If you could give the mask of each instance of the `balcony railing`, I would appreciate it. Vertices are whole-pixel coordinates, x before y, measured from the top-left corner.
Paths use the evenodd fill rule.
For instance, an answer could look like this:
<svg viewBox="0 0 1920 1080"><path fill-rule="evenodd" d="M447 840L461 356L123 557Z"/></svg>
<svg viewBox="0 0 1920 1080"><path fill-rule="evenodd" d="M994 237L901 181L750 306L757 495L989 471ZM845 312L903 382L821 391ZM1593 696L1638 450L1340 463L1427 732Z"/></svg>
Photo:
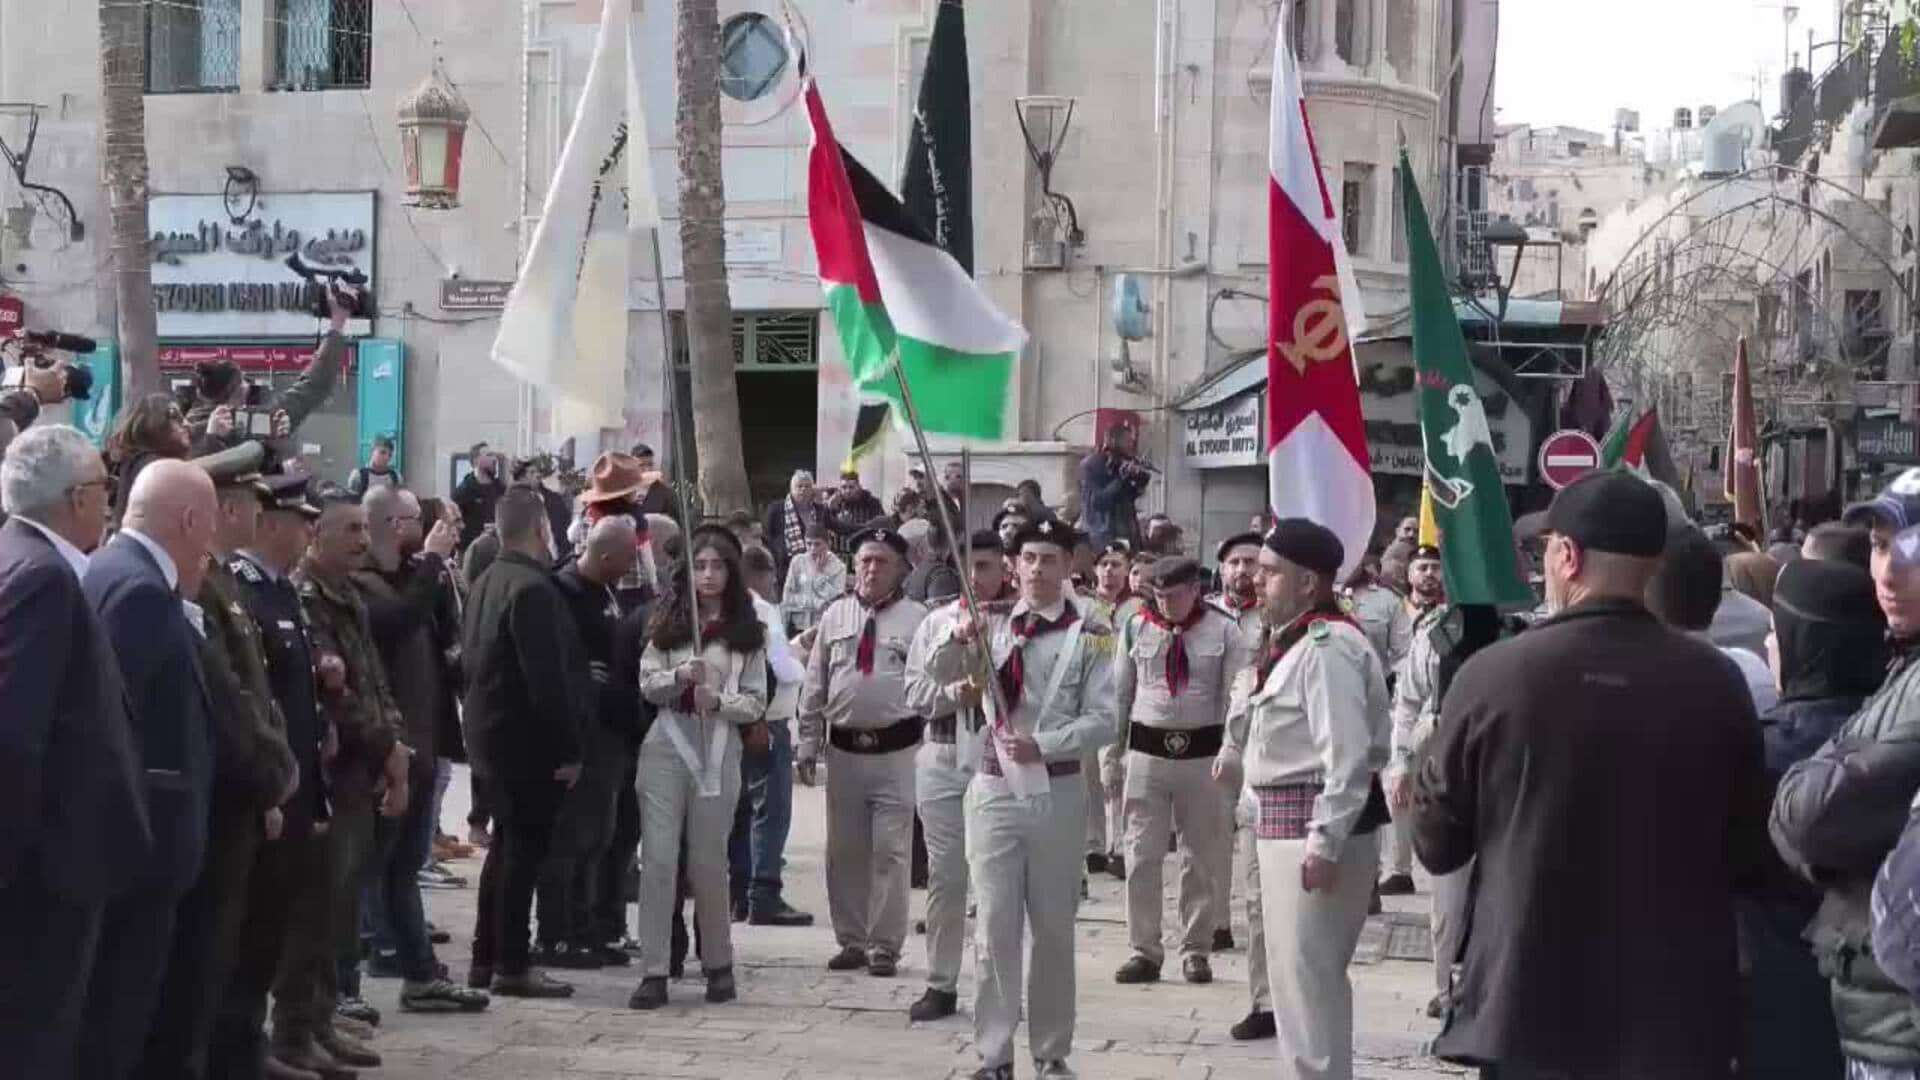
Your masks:
<svg viewBox="0 0 1920 1080"><path fill-rule="evenodd" d="M1920 47L1905 33L1890 36L1876 61L1872 99L1874 110L1872 129L1874 148L1882 150L1920 145L1920 54Z"/></svg>

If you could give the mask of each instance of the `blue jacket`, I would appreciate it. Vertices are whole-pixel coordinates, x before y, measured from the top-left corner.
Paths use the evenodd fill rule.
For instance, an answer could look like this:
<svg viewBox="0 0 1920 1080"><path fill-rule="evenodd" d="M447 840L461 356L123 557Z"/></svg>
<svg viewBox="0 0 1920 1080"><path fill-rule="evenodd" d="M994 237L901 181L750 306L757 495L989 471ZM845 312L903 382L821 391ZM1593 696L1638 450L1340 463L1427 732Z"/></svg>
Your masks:
<svg viewBox="0 0 1920 1080"><path fill-rule="evenodd" d="M157 891L184 893L198 877L205 854L214 764L211 733L211 706L200 664L197 634L154 558L139 542L122 532L93 556L82 584L113 648L129 700L129 713L145 767L147 808L155 845L138 884Z"/></svg>
<svg viewBox="0 0 1920 1080"><path fill-rule="evenodd" d="M1105 452L1097 451L1082 460L1079 471L1082 511L1082 528L1096 551L1115 539L1123 539L1138 547L1139 541L1136 502L1148 481L1145 475L1123 476Z"/></svg>

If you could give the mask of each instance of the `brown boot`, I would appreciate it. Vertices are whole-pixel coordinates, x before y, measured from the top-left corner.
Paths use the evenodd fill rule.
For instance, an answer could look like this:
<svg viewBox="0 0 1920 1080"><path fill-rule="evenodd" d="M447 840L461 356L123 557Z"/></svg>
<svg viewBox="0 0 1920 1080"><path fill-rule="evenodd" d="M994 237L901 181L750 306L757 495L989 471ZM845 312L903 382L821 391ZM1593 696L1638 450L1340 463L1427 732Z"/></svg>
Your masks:
<svg viewBox="0 0 1920 1080"><path fill-rule="evenodd" d="M378 1068L381 1064L381 1057L370 1048L349 1036L331 1028L323 1028L316 1036L315 1041L322 1050L340 1065L356 1068Z"/></svg>
<svg viewBox="0 0 1920 1080"><path fill-rule="evenodd" d="M269 1054L265 1076L273 1077L275 1066L291 1071L290 1076L310 1076L325 1080L357 1080L358 1072L336 1061L319 1043L309 1040L304 1047L276 1046Z"/></svg>
<svg viewBox="0 0 1920 1080"><path fill-rule="evenodd" d="M262 1076L267 1080L321 1080L320 1074L306 1069L297 1068L269 1055L264 1062Z"/></svg>

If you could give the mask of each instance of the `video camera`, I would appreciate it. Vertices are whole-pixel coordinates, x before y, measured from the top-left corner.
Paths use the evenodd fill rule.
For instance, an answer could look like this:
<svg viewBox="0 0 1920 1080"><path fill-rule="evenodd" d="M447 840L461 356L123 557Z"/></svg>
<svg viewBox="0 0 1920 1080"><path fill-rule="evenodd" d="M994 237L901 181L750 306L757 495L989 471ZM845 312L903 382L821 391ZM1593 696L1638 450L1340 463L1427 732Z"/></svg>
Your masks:
<svg viewBox="0 0 1920 1080"><path fill-rule="evenodd" d="M288 269L310 284L320 286L321 292L310 311L317 317L325 320L331 316L329 295L340 296L344 304L345 298L339 291L338 285L364 287L369 279L364 272L354 267L338 268L314 267L304 262L297 252L289 255L284 262ZM349 314L354 318L371 318L370 298L363 288L352 300Z"/></svg>
<svg viewBox="0 0 1920 1080"><path fill-rule="evenodd" d="M56 366L59 360L43 350L57 350L79 355L90 354L97 350L97 342L89 337L55 331L27 331L18 339L25 344L21 349L22 364L5 375L3 382L7 388L24 388L29 367L45 370ZM64 370L64 398L88 401L94 381L94 374L89 367L69 364Z"/></svg>

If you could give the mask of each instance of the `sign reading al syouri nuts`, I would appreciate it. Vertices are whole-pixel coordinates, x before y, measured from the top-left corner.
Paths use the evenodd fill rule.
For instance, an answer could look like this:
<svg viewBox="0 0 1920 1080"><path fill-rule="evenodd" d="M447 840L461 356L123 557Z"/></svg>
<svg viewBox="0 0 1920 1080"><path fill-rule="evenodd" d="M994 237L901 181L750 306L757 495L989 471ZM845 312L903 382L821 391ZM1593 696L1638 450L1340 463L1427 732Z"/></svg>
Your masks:
<svg viewBox="0 0 1920 1080"><path fill-rule="evenodd" d="M1186 414L1183 435L1183 448L1187 462L1197 468L1256 465L1262 461L1261 393L1245 393L1210 408Z"/></svg>
<svg viewBox="0 0 1920 1080"><path fill-rule="evenodd" d="M323 328L311 309L320 294L285 265L289 255L296 255L313 268L331 270L357 269L369 276L368 290L375 290L375 194L364 192L262 193L243 219L234 223L221 194L154 195L149 207L153 254L152 272L160 336L173 339L313 337ZM365 335L371 331L369 319L350 322L349 334Z"/></svg>

